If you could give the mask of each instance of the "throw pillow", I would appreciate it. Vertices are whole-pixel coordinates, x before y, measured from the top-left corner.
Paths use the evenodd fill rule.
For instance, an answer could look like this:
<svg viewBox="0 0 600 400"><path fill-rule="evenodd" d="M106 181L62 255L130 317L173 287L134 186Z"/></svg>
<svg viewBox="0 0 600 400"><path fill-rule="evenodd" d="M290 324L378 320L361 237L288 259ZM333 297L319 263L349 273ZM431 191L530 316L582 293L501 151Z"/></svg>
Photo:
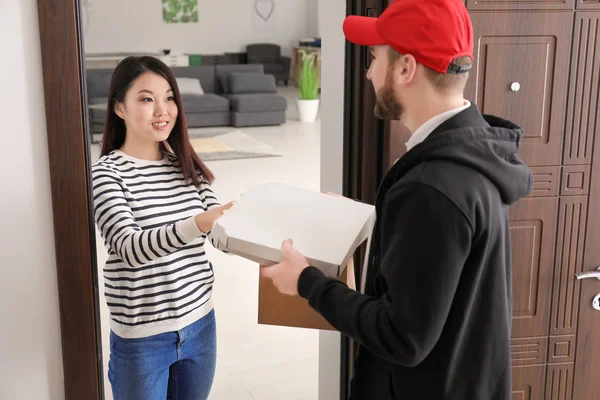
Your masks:
<svg viewBox="0 0 600 400"><path fill-rule="evenodd" d="M199 79L194 78L180 77L176 77L177 84L179 88L180 94L188 94L203 95L204 93L200 83Z"/></svg>
<svg viewBox="0 0 600 400"><path fill-rule="evenodd" d="M276 81L274 75L259 73L251 72L253 73L231 73L229 80L230 92L234 94L263 93L277 93Z"/></svg>

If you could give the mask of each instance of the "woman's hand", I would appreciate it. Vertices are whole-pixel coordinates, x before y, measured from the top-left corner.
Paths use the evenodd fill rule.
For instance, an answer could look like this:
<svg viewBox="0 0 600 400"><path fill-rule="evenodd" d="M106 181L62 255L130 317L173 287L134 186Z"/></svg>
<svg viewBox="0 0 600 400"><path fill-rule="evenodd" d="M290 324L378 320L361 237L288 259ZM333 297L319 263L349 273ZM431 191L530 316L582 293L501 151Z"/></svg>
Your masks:
<svg viewBox="0 0 600 400"><path fill-rule="evenodd" d="M201 231L206 234L211 230L214 222L215 221L222 216L224 212L232 207L233 201L228 203L214 208L196 215L195 220L196 224Z"/></svg>

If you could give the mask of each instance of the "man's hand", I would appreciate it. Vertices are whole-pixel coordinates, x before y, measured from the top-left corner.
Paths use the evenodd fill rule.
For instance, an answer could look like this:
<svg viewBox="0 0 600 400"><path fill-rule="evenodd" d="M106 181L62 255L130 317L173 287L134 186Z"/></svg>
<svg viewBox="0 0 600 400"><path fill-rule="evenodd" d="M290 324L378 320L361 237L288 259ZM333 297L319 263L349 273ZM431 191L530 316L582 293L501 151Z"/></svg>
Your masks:
<svg viewBox="0 0 600 400"><path fill-rule="evenodd" d="M294 248L292 239L288 239L282 243L282 262L278 264L269 267L261 266L261 272L263 276L272 279L274 285L281 293L294 296L298 294L298 282L301 272L310 265L307 259Z"/></svg>

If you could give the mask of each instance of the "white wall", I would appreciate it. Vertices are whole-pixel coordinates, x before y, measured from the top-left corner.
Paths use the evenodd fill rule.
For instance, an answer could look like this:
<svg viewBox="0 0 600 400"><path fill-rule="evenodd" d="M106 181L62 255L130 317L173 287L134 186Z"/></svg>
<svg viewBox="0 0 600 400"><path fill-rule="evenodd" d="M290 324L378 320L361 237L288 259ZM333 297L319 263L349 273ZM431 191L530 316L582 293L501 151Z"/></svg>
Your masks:
<svg viewBox="0 0 600 400"><path fill-rule="evenodd" d="M162 21L162 4L160 0L81 0L85 47L86 53L129 52L158 52L164 48L171 48L173 53L221 54L225 52L233 52L244 51L247 44L266 42L280 44L283 54L290 55L292 46L297 45L299 40L316 33L309 33L308 20L312 21L317 17L308 11L316 9L317 0L274 0L275 8L273 16L277 22L275 30L257 30L254 26L252 15L254 0L198 0L199 23L169 24ZM311 21L310 30L314 28Z"/></svg>
<svg viewBox="0 0 600 400"><path fill-rule="evenodd" d="M320 16L319 27L322 39L322 90L320 110L321 120L321 189L342 194L343 168L343 118L344 96L344 73L339 72L344 70L345 48L345 38L341 27L346 14L346 0L320 0L318 10ZM340 333L321 331L319 339L319 400L339 400L340 364Z"/></svg>
<svg viewBox="0 0 600 400"><path fill-rule="evenodd" d="M0 225L0 251L2 255L0 291L0 399L21 400L58 400L64 397L56 270L55 261L48 160L37 8L37 0L1 0L0 5L0 37L8 39L3 41L3 53L10 57L3 57L0 79L0 109L3 115L4 125L2 136L3 154L0 158Z"/></svg>
<svg viewBox="0 0 600 400"><path fill-rule="evenodd" d="M306 30L307 37L320 37L319 14L319 0L306 0L307 10L307 32ZM323 1L328 1L326 0L320 0Z"/></svg>

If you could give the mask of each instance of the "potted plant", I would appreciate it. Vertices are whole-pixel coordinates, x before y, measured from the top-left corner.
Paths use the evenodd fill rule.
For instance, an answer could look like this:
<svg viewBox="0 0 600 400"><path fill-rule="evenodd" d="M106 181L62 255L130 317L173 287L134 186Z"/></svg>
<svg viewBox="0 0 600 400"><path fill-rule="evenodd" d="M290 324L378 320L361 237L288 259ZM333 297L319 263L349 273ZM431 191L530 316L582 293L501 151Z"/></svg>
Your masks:
<svg viewBox="0 0 600 400"><path fill-rule="evenodd" d="M298 106L299 117L301 122L314 122L318 113L319 101L319 93L320 83L318 77L318 67L317 63L319 55L320 54L302 49L298 51L301 53L301 61L302 71L298 82L300 91L300 95L297 102Z"/></svg>

